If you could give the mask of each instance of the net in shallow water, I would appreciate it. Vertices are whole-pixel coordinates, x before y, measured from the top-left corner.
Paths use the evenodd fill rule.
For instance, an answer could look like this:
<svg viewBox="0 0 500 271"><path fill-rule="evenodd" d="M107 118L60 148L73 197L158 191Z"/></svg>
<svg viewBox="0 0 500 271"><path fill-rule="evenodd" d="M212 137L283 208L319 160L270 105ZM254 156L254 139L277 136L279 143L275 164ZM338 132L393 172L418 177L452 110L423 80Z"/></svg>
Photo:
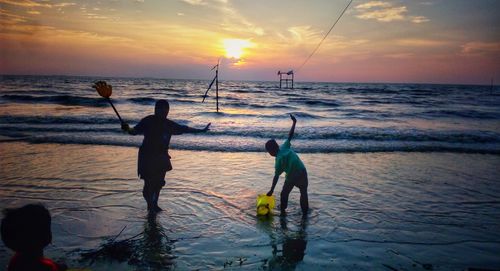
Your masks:
<svg viewBox="0 0 500 271"><path fill-rule="evenodd" d="M130 265L141 267L168 267L173 265L175 257L172 252L173 248L174 240L169 239L162 227L156 220L156 215L151 214L145 223L143 231L131 237L117 241L117 240L125 228L125 226L116 237L106 239L98 248L85 251L80 253L80 262L88 262L91 266L96 261L109 261L126 262Z"/></svg>

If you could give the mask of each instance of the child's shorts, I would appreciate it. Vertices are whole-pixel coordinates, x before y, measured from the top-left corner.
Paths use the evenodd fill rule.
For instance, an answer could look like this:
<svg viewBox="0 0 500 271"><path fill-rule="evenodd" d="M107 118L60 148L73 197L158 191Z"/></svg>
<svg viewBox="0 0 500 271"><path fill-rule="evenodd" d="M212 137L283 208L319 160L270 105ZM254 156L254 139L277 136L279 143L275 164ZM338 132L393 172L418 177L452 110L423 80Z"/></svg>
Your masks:
<svg viewBox="0 0 500 271"><path fill-rule="evenodd" d="M286 176L284 187L285 186L294 186L299 188L300 189L306 189L308 185L308 178L306 168L302 170L297 172L293 172Z"/></svg>

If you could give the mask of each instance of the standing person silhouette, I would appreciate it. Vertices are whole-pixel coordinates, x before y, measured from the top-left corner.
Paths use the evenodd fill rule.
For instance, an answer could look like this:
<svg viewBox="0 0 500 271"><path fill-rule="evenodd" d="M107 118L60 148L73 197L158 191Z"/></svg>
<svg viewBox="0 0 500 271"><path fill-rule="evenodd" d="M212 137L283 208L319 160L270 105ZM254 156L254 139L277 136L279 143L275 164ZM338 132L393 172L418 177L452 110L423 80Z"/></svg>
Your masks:
<svg viewBox="0 0 500 271"><path fill-rule="evenodd" d="M127 123L122 123L122 129L131 135L136 135L143 134L144 138L138 154L138 176L144 180L143 196L147 203L148 212L158 212L163 210L158 205L158 201L160 192L165 183L164 179L167 171L172 170L169 153L168 153L170 141L172 135L180 135L186 133L196 133L207 132L211 123L208 123L204 129L197 129L179 124L167 118L169 111L169 104L167 100L158 100L155 105L155 113L144 118L132 129Z"/></svg>

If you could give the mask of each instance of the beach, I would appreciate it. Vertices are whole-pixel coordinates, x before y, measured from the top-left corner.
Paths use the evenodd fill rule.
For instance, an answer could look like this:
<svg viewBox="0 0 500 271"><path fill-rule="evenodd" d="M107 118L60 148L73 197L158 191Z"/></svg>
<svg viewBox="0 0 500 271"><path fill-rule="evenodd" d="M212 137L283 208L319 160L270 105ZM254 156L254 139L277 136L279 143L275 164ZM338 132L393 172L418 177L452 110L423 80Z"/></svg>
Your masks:
<svg viewBox="0 0 500 271"><path fill-rule="evenodd" d="M267 153L172 150L174 170L168 173L159 204L164 210L152 222L148 217L141 191L142 183L136 176L136 147L47 144L32 144L21 142L5 142L0 144L1 208L15 207L28 203L43 203L52 213L53 242L45 252L48 257L64 260L72 268L88 267L92 270L135 270L169 268L180 270L211 269L219 270L227 268L247 270L272 269L318 270L322 269L353 270L386 270L390 267L400 270L463 270L468 267L497 268L500 263L497 253L500 246L500 235L497 230L500 222L498 175L499 156L484 154L426 153L406 153L402 152L370 153L302 154L301 157L308 168L311 212L306 222L302 222L297 189L291 193L288 216L282 220L278 215L263 219L256 216L255 207L256 195L267 192L270 186L273 172L273 160ZM125 227L118 239L125 239L139 234L137 260L132 263L101 259L89 266L90 261L80 261L82 252L98 248L107 239L115 236ZM5 266L12 252L1 245L0 265Z"/></svg>

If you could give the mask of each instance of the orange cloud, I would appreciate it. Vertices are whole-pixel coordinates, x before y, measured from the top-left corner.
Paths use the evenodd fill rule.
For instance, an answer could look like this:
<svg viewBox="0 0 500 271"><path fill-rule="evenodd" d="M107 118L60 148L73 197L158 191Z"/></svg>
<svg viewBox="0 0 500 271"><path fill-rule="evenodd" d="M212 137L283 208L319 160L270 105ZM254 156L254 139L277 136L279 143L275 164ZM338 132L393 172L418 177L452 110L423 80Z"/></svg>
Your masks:
<svg viewBox="0 0 500 271"><path fill-rule="evenodd" d="M472 41L474 42L469 42L463 45L462 46L462 50L461 52L466 55L481 55L492 54L497 54L497 57L500 57L500 42L488 42Z"/></svg>
<svg viewBox="0 0 500 271"><path fill-rule="evenodd" d="M404 46L419 47L437 47L441 46L448 45L451 43L447 41L438 40L426 39L421 39L415 38L413 39L402 39L396 40L396 44Z"/></svg>
<svg viewBox="0 0 500 271"><path fill-rule="evenodd" d="M10 25L18 23L22 23L27 21L25 17L20 15L15 14L3 9L0 9L0 30L6 29L5 28L9 25Z"/></svg>
<svg viewBox="0 0 500 271"><path fill-rule="evenodd" d="M390 7L391 5L390 3L379 1L371 1L366 3L358 5L354 8L359 9L370 9L376 7Z"/></svg>
<svg viewBox="0 0 500 271"><path fill-rule="evenodd" d="M40 2L29 0L0 0L0 3L8 5L24 7L43 7L47 8L58 7L64 7L76 5L76 3L65 2L61 3L52 3L49 1Z"/></svg>

